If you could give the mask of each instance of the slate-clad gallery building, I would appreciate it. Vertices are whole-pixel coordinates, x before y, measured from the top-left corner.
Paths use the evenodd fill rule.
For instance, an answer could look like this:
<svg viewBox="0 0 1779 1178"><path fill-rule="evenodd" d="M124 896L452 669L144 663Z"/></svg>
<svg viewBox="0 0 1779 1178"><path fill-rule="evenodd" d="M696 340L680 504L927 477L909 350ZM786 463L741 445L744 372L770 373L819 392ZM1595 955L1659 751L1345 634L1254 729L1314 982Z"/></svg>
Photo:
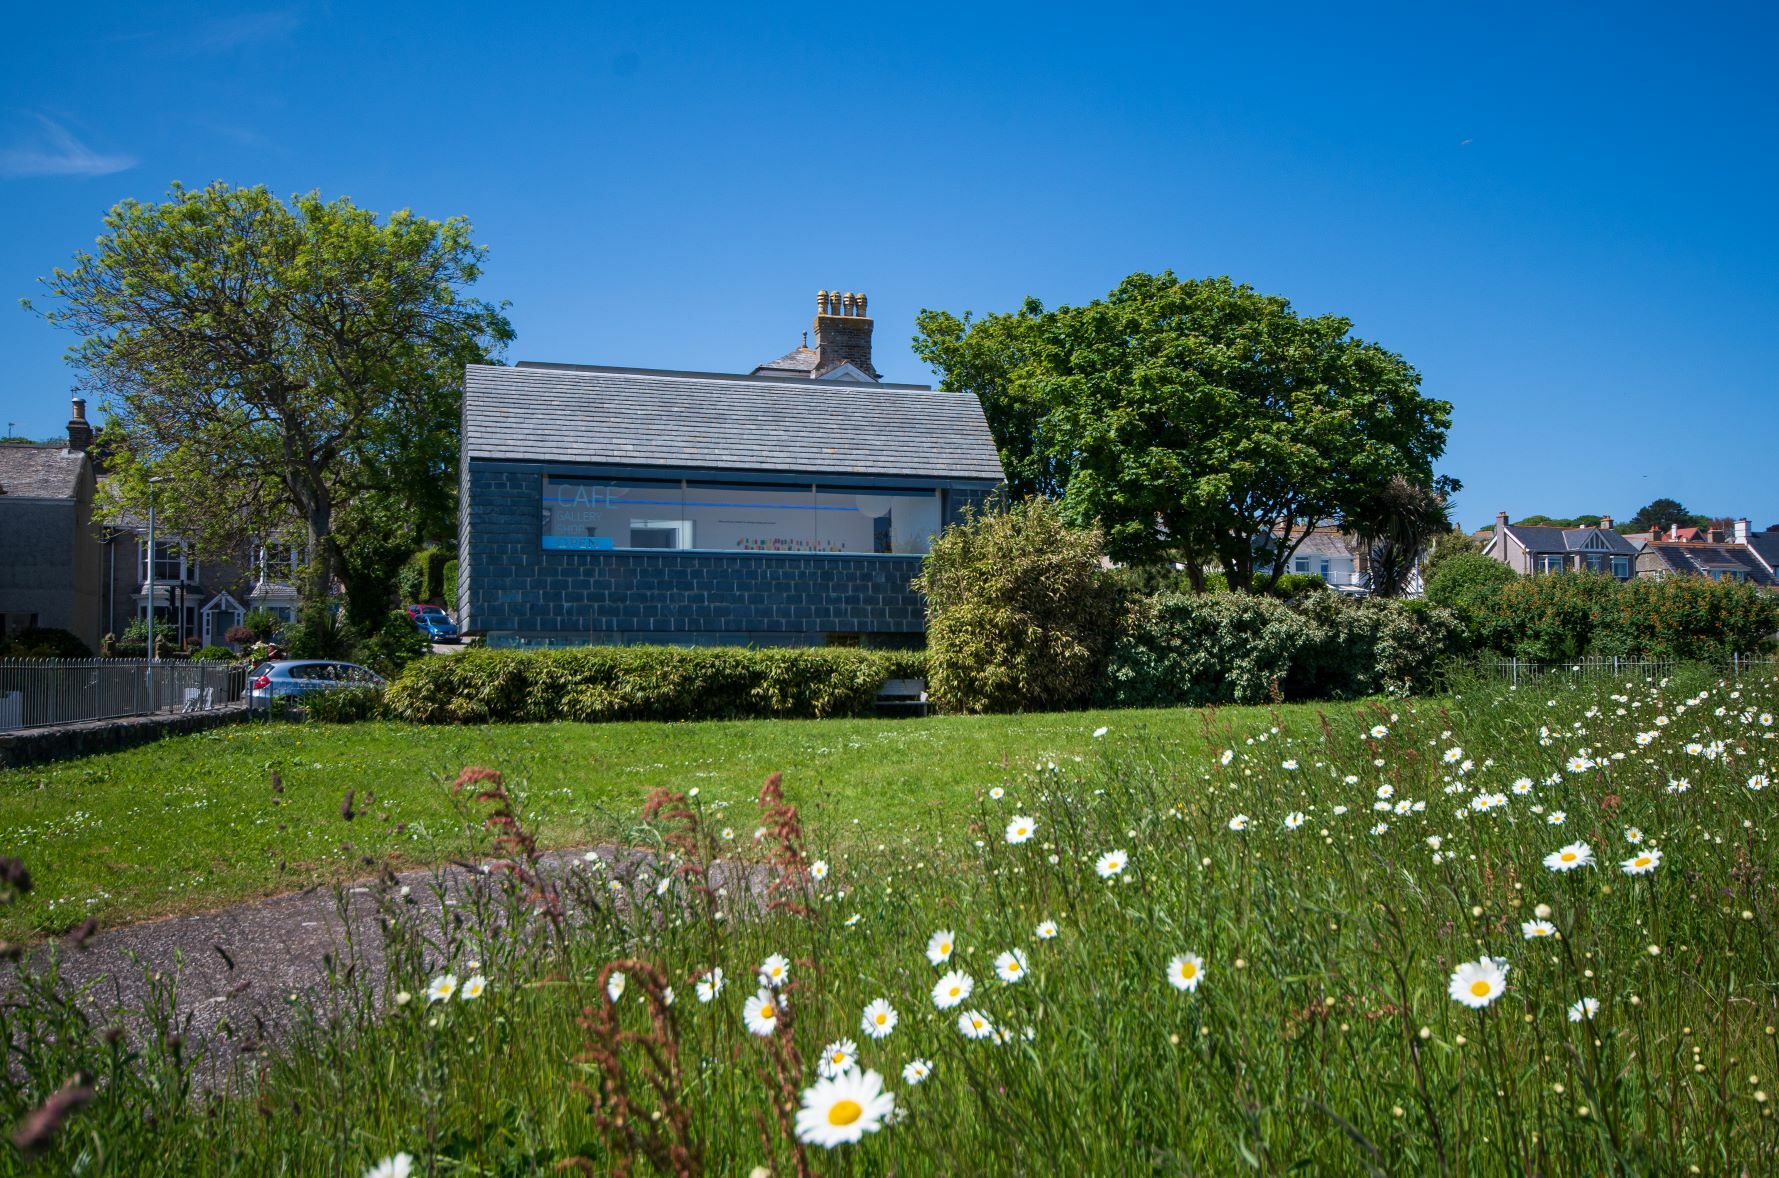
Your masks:
<svg viewBox="0 0 1779 1178"><path fill-rule="evenodd" d="M1004 476L976 396L880 382L870 359L871 325L864 296L820 294L813 341L745 375L524 362L514 367L469 366L464 389L458 606L463 627L497 646L645 642L812 645L918 636L924 630L924 605L910 584L935 533L988 495Z"/></svg>

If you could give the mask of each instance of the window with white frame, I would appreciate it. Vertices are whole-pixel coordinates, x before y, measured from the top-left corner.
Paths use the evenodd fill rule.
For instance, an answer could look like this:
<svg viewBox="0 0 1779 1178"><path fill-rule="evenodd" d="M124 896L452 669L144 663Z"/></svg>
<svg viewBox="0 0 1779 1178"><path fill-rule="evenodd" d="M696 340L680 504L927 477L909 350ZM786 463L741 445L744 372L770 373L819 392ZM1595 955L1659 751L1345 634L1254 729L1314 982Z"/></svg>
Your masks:
<svg viewBox="0 0 1779 1178"><path fill-rule="evenodd" d="M178 539L155 539L154 579L158 582L167 583L182 582L197 577L196 561L189 561L185 542ZM139 580L146 582L149 575L147 555L147 543L145 539L138 542L138 562Z"/></svg>
<svg viewBox="0 0 1779 1178"><path fill-rule="evenodd" d="M1543 573L1555 573L1564 571L1565 565L1565 558L1559 554L1545 554L1538 557L1538 572Z"/></svg>

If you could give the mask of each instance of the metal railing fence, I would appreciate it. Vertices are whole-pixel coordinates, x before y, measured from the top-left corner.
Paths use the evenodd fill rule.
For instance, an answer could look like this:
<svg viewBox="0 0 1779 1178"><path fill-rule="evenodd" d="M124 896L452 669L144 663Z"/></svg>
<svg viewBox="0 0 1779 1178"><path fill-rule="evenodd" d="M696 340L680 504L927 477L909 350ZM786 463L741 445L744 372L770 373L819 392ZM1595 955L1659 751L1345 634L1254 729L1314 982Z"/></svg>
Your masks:
<svg viewBox="0 0 1779 1178"><path fill-rule="evenodd" d="M1685 665L1707 665L1738 678L1745 674L1761 672L1772 673L1779 669L1779 656L1732 654L1730 659L1711 664L1689 663L1674 659L1659 660L1624 658L1612 656L1591 656L1559 661L1537 661L1516 659L1486 660L1471 665L1484 675L1517 685L1555 678L1569 681L1596 678L1663 678Z"/></svg>
<svg viewBox="0 0 1779 1178"><path fill-rule="evenodd" d="M246 689L246 666L222 661L150 661L143 659L42 659L38 660L0 660L0 732L106 719L209 710L241 699Z"/></svg>

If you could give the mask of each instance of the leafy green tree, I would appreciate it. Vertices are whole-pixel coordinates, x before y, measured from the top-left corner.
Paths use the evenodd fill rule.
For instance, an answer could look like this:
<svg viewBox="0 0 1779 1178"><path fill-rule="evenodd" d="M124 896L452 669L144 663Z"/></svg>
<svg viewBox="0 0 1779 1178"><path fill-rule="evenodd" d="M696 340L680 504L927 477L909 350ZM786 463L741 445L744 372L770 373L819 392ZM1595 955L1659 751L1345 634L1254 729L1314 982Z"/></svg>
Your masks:
<svg viewBox="0 0 1779 1178"><path fill-rule="evenodd" d="M1454 527L1433 539L1422 567L1423 584L1430 583L1442 563L1453 556L1482 553L1483 545L1476 537L1460 528Z"/></svg>
<svg viewBox="0 0 1779 1178"><path fill-rule="evenodd" d="M1131 275L1102 301L1050 310L1029 299L1017 314L976 321L926 312L915 349L938 367L945 387L972 389L996 407L989 418L1010 471L1035 490L1060 493L1072 519L1102 526L1111 556L1131 564L1178 560L1200 588L1207 564L1220 564L1232 588L1249 590L1260 564L1276 578L1317 521L1357 518L1393 476L1445 492L1457 486L1432 474L1450 423L1450 404L1421 396L1418 375L1401 357L1350 335L1351 322L1338 316L1300 317L1286 300L1222 278L1183 281L1166 273ZM1278 541L1258 549L1254 540L1282 526Z"/></svg>
<svg viewBox="0 0 1779 1178"><path fill-rule="evenodd" d="M482 254L465 219L431 220L404 210L383 218L344 199L324 200L314 192L283 201L264 187L238 188L219 182L195 191L176 184L163 204L124 201L109 211L96 246L43 281L55 301L45 318L84 336L69 354L84 387L101 395L108 417L104 438L119 501L141 508L151 475L165 482L155 497L166 528L215 549L301 525L314 555L305 575L305 597L325 597L338 576L355 577L341 523L357 521L351 544L363 543L374 528L397 527L409 551L420 536L448 532L454 494L462 365L486 359L514 336L502 308L466 295L481 273Z"/></svg>
<svg viewBox="0 0 1779 1178"><path fill-rule="evenodd" d="M1690 513L1678 500L1662 497L1654 500L1640 509L1620 530L1634 533L1651 531L1658 527L1665 530L1676 526L1687 527L1702 527L1709 523L1708 518Z"/></svg>
<svg viewBox="0 0 1779 1178"><path fill-rule="evenodd" d="M1398 597L1408 590L1412 573L1430 546L1453 529L1447 498L1435 490L1398 475L1383 483L1374 498L1355 513L1355 534L1368 556L1371 592L1377 597Z"/></svg>

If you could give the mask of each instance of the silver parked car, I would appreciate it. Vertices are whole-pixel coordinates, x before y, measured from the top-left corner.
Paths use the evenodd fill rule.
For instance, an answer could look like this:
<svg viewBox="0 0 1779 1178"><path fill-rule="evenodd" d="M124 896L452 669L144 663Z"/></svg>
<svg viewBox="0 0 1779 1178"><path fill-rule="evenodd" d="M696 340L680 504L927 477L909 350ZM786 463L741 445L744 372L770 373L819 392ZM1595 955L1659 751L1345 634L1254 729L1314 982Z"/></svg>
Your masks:
<svg viewBox="0 0 1779 1178"><path fill-rule="evenodd" d="M327 660L279 660L259 664L249 672L247 693L250 709L269 706L274 700L316 692L349 687L367 687L381 689L388 685L385 679L367 668L346 662Z"/></svg>

